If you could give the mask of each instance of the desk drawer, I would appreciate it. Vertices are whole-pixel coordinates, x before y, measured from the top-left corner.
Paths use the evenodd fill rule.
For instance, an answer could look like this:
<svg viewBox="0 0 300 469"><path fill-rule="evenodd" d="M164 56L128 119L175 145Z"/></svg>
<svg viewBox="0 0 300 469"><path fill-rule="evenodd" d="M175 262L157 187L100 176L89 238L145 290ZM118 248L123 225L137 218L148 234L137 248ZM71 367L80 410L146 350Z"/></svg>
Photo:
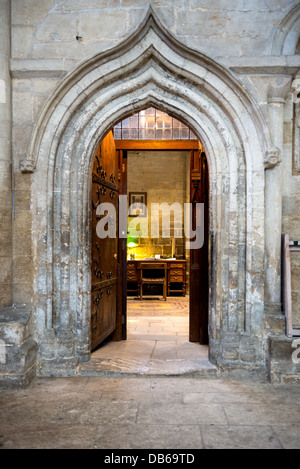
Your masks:
<svg viewBox="0 0 300 469"><path fill-rule="evenodd" d="M170 269L171 271L179 269L183 269L184 268L184 264L182 263L171 263L170 265Z"/></svg>
<svg viewBox="0 0 300 469"><path fill-rule="evenodd" d="M170 274L170 282L183 282L183 276L182 272L181 274L174 274L172 271Z"/></svg>
<svg viewBox="0 0 300 469"><path fill-rule="evenodd" d="M137 279L137 267L135 263L129 263L131 262L127 263L127 278L128 280L132 280L136 281Z"/></svg>
<svg viewBox="0 0 300 469"><path fill-rule="evenodd" d="M174 269L176 268L170 270L170 275L183 275L183 269L179 268Z"/></svg>
<svg viewBox="0 0 300 469"><path fill-rule="evenodd" d="M127 274L127 281L132 281L136 282L138 279L137 280L137 275L133 275Z"/></svg>

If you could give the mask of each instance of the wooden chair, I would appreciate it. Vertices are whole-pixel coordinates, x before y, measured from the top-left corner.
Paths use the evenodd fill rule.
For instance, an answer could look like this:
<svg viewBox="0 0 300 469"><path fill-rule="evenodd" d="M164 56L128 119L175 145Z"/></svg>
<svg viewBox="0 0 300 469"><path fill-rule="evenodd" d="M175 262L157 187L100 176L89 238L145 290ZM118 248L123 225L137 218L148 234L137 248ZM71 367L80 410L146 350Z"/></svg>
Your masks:
<svg viewBox="0 0 300 469"><path fill-rule="evenodd" d="M152 263L141 263L140 268L140 300L143 300L143 285L146 284L159 285L157 284L163 285L163 297L166 302L167 296L167 263L154 262ZM150 270L154 271L155 270L163 272L163 277L162 275L154 277L149 277L149 272L147 277L143 275L143 271L148 271Z"/></svg>

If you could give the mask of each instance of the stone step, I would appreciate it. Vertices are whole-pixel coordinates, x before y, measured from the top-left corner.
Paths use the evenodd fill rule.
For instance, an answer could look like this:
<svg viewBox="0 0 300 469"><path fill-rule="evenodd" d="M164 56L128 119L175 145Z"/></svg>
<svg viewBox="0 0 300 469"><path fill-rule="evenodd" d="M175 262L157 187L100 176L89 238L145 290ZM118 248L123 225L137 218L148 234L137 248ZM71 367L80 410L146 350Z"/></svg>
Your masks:
<svg viewBox="0 0 300 469"><path fill-rule="evenodd" d="M31 313L23 307L19 308L5 308L0 311L0 388L21 387L26 387L36 375L36 371L37 355L38 351L36 342L30 337L31 325Z"/></svg>
<svg viewBox="0 0 300 469"><path fill-rule="evenodd" d="M143 360L123 359L117 358L113 359L93 358L89 362L80 364L77 370L77 374L81 376L89 376L93 377L108 376L138 376L142 377L183 376L212 377L217 377L218 372L217 367L206 361L170 360Z"/></svg>
<svg viewBox="0 0 300 469"><path fill-rule="evenodd" d="M271 383L300 383L300 337L296 337L290 338L281 334L281 336L270 336L268 340L268 354L267 358L268 376Z"/></svg>
<svg viewBox="0 0 300 469"><path fill-rule="evenodd" d="M32 321L30 312L27 308L23 307L16 307L12 308L6 308L0 309L0 339L4 341L6 344L19 346L21 344L30 337L31 332L32 328Z"/></svg>

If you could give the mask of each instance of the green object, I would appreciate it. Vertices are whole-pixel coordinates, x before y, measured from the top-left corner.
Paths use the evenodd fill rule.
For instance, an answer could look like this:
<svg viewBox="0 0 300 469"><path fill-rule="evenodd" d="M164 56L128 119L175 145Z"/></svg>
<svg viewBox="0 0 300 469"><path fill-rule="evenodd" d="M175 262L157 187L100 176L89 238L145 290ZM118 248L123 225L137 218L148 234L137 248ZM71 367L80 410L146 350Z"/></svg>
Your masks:
<svg viewBox="0 0 300 469"><path fill-rule="evenodd" d="M139 245L134 242L130 242L126 245L130 248L136 247Z"/></svg>
<svg viewBox="0 0 300 469"><path fill-rule="evenodd" d="M127 246L130 248L137 247L138 245L138 238L133 238L135 237L128 236L127 239Z"/></svg>

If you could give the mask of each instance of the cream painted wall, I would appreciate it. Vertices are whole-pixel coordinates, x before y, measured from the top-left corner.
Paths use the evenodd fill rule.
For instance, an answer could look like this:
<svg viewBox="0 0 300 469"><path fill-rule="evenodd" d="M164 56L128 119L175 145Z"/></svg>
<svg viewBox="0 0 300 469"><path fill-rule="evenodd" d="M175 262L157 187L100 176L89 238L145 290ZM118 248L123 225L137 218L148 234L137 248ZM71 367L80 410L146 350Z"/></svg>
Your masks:
<svg viewBox="0 0 300 469"><path fill-rule="evenodd" d="M148 238L141 237L140 246L131 251L138 257L153 257L156 253L170 258L172 251L172 233L174 233L174 220L171 216L171 237L167 237L151 238L151 204L156 203L160 204L165 203L171 204L175 203L179 203L182 208L182 214L186 199L187 187L186 160L190 153L186 151L142 151L140 152L128 152L128 192L147 192L148 220ZM185 255L185 247L184 238L176 238L176 254L181 255ZM183 219L181 219L180 228L184 235L183 223ZM136 219L129 217L129 224ZM162 226L160 222L160 236L161 234ZM144 220L140 219L139 221L143 224Z"/></svg>

